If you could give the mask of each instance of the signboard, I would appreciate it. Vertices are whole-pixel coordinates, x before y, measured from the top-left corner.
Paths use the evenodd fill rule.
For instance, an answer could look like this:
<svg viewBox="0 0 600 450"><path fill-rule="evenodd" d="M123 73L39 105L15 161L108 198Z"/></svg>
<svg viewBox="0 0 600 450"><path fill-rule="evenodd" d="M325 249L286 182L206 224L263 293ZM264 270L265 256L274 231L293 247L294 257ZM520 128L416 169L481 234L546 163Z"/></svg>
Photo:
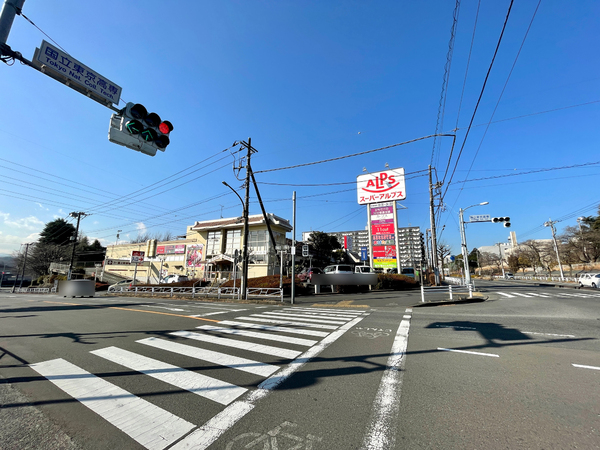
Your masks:
<svg viewBox="0 0 600 450"><path fill-rule="evenodd" d="M370 206L371 222L371 233L373 257L373 268L396 268L396 262L397 258L396 251L396 244L394 228L394 214L395 202L388 202Z"/></svg>
<svg viewBox="0 0 600 450"><path fill-rule="evenodd" d="M360 175L357 178L357 198L359 204L367 204L376 203L393 200L403 200L406 198L405 187L404 168L397 168L384 171Z"/></svg>
<svg viewBox="0 0 600 450"><path fill-rule="evenodd" d="M200 264L203 259L203 254L204 244L200 243L198 244L192 244L187 246L186 267L193 268L198 268L203 266L205 264Z"/></svg>
<svg viewBox="0 0 600 450"><path fill-rule="evenodd" d="M180 254L184 254L186 253L185 249L186 245L184 244L178 244L180 245L175 245L157 246L156 253L157 255Z"/></svg>
<svg viewBox="0 0 600 450"><path fill-rule="evenodd" d="M144 261L145 252L143 251L132 251L131 256L131 263L143 263Z"/></svg>
<svg viewBox="0 0 600 450"><path fill-rule="evenodd" d="M128 266L132 264L132 261L128 260L108 259L105 260L105 265L108 266L122 265L126 265ZM143 266L150 266L150 261L146 261L142 263L139 263Z"/></svg>
<svg viewBox="0 0 600 450"><path fill-rule="evenodd" d="M367 261L368 259L368 248L366 247L361 247L360 250L360 255L361 261Z"/></svg>
<svg viewBox="0 0 600 450"><path fill-rule="evenodd" d="M101 102L101 103L118 105L120 100L121 91L121 87L91 69L60 49L43 40L40 49L36 49L32 62L37 67L45 73L72 88Z"/></svg>
<svg viewBox="0 0 600 450"><path fill-rule="evenodd" d="M353 239L352 236L346 235L344 235L344 249L347 249L352 250L353 243Z"/></svg>
<svg viewBox="0 0 600 450"><path fill-rule="evenodd" d="M491 220L490 215L470 215L469 217L469 221L472 222L488 222Z"/></svg>

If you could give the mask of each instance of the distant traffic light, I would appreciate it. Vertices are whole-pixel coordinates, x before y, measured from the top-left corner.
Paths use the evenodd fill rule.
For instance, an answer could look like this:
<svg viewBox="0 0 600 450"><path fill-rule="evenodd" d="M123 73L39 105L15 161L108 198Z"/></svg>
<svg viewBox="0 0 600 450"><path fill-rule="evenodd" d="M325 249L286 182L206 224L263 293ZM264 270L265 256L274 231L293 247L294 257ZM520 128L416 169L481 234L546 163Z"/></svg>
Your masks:
<svg viewBox="0 0 600 450"><path fill-rule="evenodd" d="M170 144L169 134L173 129L173 125L168 121L162 121L159 115L153 112L149 114L143 105L129 102L123 110L118 114L112 114L109 129L109 141L146 154L154 157L157 149L163 151Z"/></svg>
<svg viewBox="0 0 600 450"><path fill-rule="evenodd" d="M510 227L511 225L510 221L510 217L496 217L492 218L492 220L493 223L498 223L502 222L504 223L504 227Z"/></svg>

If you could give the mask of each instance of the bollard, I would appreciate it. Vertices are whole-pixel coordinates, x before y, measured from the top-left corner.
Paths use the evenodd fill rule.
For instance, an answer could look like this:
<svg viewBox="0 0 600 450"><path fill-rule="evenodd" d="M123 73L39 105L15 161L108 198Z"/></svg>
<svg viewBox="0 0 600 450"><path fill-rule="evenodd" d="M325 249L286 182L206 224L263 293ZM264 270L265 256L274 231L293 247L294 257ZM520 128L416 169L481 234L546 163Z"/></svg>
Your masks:
<svg viewBox="0 0 600 450"><path fill-rule="evenodd" d="M452 285L449 285L449 292L450 300L454 299L453 298L452 291Z"/></svg>
<svg viewBox="0 0 600 450"><path fill-rule="evenodd" d="M472 285L470 284L468 285L469 293L469 298L472 298Z"/></svg>
<svg viewBox="0 0 600 450"><path fill-rule="evenodd" d="M421 287L421 293L422 303L425 303L424 292L424 288L422 284Z"/></svg>

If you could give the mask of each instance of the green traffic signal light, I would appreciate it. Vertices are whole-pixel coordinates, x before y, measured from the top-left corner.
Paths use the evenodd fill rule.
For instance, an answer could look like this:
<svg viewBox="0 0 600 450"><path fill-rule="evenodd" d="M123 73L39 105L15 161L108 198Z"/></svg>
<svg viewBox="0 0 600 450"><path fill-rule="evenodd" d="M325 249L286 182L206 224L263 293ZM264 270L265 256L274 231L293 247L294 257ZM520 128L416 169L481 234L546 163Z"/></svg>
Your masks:
<svg viewBox="0 0 600 450"><path fill-rule="evenodd" d="M146 141L149 142L154 141L158 136L158 134L154 129L150 128L146 128L148 129L144 129L141 133L141 137Z"/></svg>
<svg viewBox="0 0 600 450"><path fill-rule="evenodd" d="M126 128L131 134L137 134L141 133L144 128L142 124L139 120L132 120L128 122L127 121Z"/></svg>

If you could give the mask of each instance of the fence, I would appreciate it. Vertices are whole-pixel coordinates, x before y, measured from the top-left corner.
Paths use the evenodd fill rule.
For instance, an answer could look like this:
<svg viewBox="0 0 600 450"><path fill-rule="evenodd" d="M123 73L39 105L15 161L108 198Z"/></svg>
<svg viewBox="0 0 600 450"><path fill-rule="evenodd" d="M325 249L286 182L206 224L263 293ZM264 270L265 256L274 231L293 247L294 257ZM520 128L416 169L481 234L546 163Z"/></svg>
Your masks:
<svg viewBox="0 0 600 450"><path fill-rule="evenodd" d="M558 276L519 276L515 275L514 278L516 280L524 280L547 281L555 281L574 282L578 282L578 277L566 277L566 276L562 278ZM500 279L504 279L504 277L500 275L497 275L493 278Z"/></svg>
<svg viewBox="0 0 600 450"><path fill-rule="evenodd" d="M146 286L118 287L110 286L107 293L132 294L170 294L171 297L175 295L189 295L193 298L197 297L226 298L240 299L241 289L238 287L157 287ZM247 291L248 298L274 298L283 302L283 289L275 288L248 288Z"/></svg>
<svg viewBox="0 0 600 450"><path fill-rule="evenodd" d="M17 293L36 293L41 294L54 293L58 292L56 287L51 287L53 288L16 288L14 292Z"/></svg>

